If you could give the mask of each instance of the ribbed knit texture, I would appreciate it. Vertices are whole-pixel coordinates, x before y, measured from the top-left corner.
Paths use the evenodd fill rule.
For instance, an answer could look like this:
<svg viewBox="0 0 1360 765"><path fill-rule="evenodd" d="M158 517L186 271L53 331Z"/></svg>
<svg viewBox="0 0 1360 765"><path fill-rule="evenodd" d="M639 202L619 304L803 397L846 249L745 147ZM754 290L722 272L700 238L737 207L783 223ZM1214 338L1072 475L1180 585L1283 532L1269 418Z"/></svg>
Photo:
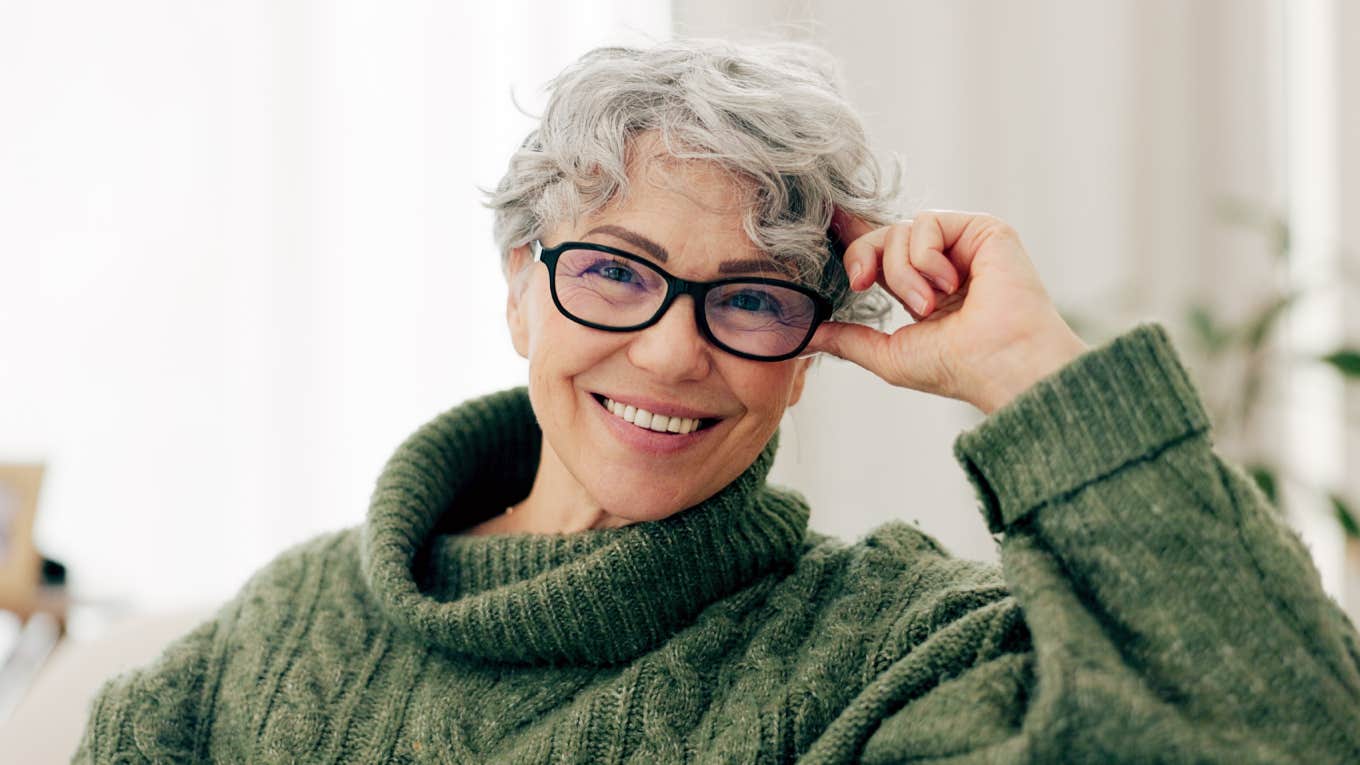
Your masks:
<svg viewBox="0 0 1360 765"><path fill-rule="evenodd" d="M1242 471L1213 455L1203 409L1162 328L1146 324L1080 357L959 437L954 448L1001 543L1001 567L951 558L929 535L892 521L851 545L807 530L808 509L797 494L765 484L776 441L735 481L708 501L661 521L567 535L464 536L457 533L528 494L542 439L522 388L473 400L432 421L403 444L383 471L366 524L299 544L259 572L211 619L171 645L154 664L108 681L96 699L75 762L371 763L412 762L749 763L1360 762L1360 637L1324 592L1305 551Z"/></svg>
<svg viewBox="0 0 1360 765"><path fill-rule="evenodd" d="M515 467L537 460L539 438L533 413L523 388L474 401L425 428L399 450L380 479L361 542L362 570L386 617L423 644L475 658L516 663L614 664L639 656L691 621L705 606L778 567L790 569L807 530L808 507L799 496L764 485L777 445L777 433L743 474L703 504L660 521L567 535L430 536L448 509L469 505L484 513L525 497L533 474L514 474ZM505 491L513 490L491 505L467 501ZM466 527L476 520L466 516L455 525ZM489 461L470 455L493 455Z"/></svg>

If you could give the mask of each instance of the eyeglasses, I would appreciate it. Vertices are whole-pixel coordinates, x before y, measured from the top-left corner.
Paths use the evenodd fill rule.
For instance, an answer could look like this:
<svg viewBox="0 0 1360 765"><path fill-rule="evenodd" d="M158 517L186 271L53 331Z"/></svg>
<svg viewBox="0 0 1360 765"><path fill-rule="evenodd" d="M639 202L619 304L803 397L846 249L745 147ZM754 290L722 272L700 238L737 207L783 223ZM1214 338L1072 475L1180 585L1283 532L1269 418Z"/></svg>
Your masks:
<svg viewBox="0 0 1360 765"><path fill-rule="evenodd" d="M763 361L782 361L797 356L808 344L820 323L829 318L834 308L829 300L808 287L793 282L757 277L741 277L702 282L685 280L673 276L643 258L609 246L583 242L565 242L547 249L537 240L531 244L534 260L543 262L548 269L551 295L559 311L568 318L590 328L620 332L642 330L658 322L679 295L688 294L694 299L696 323L701 334L714 345L741 358Z"/></svg>

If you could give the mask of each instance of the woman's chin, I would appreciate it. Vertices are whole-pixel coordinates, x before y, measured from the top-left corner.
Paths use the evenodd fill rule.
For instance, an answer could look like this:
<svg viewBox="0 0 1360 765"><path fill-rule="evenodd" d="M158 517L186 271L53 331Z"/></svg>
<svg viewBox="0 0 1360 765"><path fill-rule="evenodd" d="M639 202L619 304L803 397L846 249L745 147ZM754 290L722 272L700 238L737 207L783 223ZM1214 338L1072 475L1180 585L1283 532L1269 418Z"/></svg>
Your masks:
<svg viewBox="0 0 1360 765"><path fill-rule="evenodd" d="M654 496L643 493L626 493L621 496L613 497L614 501L601 503L609 514L625 523L634 523L658 521L682 511L696 503L676 499L674 496Z"/></svg>

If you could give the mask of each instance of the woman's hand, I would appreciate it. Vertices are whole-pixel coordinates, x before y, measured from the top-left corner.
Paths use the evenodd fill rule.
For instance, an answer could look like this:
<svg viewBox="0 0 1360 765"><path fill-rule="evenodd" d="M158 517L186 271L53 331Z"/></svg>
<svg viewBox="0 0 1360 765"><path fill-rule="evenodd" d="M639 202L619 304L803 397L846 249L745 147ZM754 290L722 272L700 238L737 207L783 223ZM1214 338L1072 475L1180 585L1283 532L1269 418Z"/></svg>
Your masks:
<svg viewBox="0 0 1360 765"><path fill-rule="evenodd" d="M851 360L892 384L967 401L989 415L1042 378L1061 368L1088 348L1059 315L1013 229L994 216L956 211L922 211L914 219L875 229L864 221L838 210L833 218L833 232L847 247L843 258L853 289L860 292L877 282L900 302L917 321L888 334L861 324L831 322L821 325L808 348Z"/></svg>

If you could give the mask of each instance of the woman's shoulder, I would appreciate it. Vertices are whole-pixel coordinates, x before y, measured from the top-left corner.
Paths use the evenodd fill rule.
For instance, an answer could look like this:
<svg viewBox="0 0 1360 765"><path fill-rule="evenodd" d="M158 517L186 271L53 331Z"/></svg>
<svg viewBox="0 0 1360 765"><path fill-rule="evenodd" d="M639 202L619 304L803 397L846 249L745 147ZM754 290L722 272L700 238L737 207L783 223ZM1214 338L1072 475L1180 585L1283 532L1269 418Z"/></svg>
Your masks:
<svg viewBox="0 0 1360 765"><path fill-rule="evenodd" d="M842 611L863 615L871 613L884 617L907 610L930 609L942 601L989 602L1009 595L999 564L953 557L933 536L905 522L891 520L853 541L809 530L798 562L780 588L817 594L811 599L830 613Z"/></svg>
<svg viewBox="0 0 1360 765"><path fill-rule="evenodd" d="M998 565L954 557L932 536L909 524L895 520L881 525L852 541L808 529L800 556L751 616L754 624L747 653L775 652L791 655L805 671L814 675L830 664L840 667L848 687L869 681L918 642L979 610L991 607L1006 609L1011 599Z"/></svg>
<svg viewBox="0 0 1360 765"><path fill-rule="evenodd" d="M350 527L324 532L288 546L267 563L251 574L225 610L234 612L233 626L250 626L249 633L258 633L298 618L297 610L340 598L347 600L366 597L360 560L361 527Z"/></svg>
<svg viewBox="0 0 1360 765"><path fill-rule="evenodd" d="M918 571L923 567L941 567L971 576L987 579L1001 574L999 564L956 558L934 537L917 527L902 521L894 520L880 525L853 541L809 529L806 535L802 551L803 558L833 559L873 574L885 575Z"/></svg>
<svg viewBox="0 0 1360 765"><path fill-rule="evenodd" d="M295 585L308 576L357 574L359 565L359 544L361 527L356 526L322 532L286 547L249 577L243 589Z"/></svg>

